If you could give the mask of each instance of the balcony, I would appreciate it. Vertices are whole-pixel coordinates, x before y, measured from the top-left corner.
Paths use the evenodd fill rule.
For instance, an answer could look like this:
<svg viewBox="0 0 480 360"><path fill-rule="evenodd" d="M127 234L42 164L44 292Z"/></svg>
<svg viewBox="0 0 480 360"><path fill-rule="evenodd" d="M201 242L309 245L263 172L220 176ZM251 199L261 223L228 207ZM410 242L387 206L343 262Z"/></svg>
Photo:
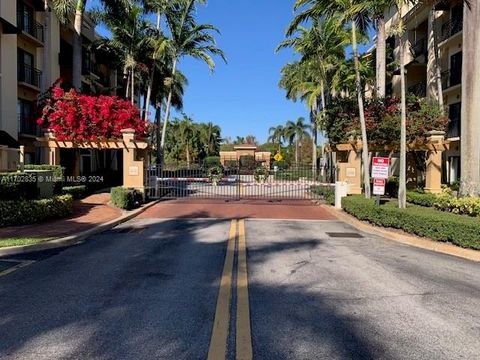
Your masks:
<svg viewBox="0 0 480 360"><path fill-rule="evenodd" d="M457 18L452 18L443 24L441 28L441 32L439 41L442 42L448 39L463 30L463 17L455 17Z"/></svg>
<svg viewBox="0 0 480 360"><path fill-rule="evenodd" d="M38 89L40 88L42 72L41 71L28 64L19 64L18 69L18 82L21 83L26 84L32 87L34 87Z"/></svg>
<svg viewBox="0 0 480 360"><path fill-rule="evenodd" d="M21 30L23 34L27 34L30 37L36 40L37 45L43 45L44 41L44 29L43 25L32 19L26 20L22 12L17 12L17 27Z"/></svg>
<svg viewBox="0 0 480 360"><path fill-rule="evenodd" d="M426 57L428 51L427 44L427 39L425 38L423 38L419 40L412 46L413 57L417 58L423 55Z"/></svg>
<svg viewBox="0 0 480 360"><path fill-rule="evenodd" d="M451 70L444 71L442 72L441 77L443 90L445 91L445 90L455 86L461 84L462 75L462 71L459 69L449 69Z"/></svg>
<svg viewBox="0 0 480 360"><path fill-rule="evenodd" d="M408 90L409 93L417 96L422 98L425 97L426 97L427 89L427 83L425 82L421 82L409 87Z"/></svg>
<svg viewBox="0 0 480 360"><path fill-rule="evenodd" d="M18 130L19 134L26 135L36 136L40 136L40 127L37 125L33 116L26 117L24 116L19 116L18 121Z"/></svg>
<svg viewBox="0 0 480 360"><path fill-rule="evenodd" d="M457 119L451 119L448 125L448 128L446 138L448 139L457 138L461 136L461 123L459 118L455 118Z"/></svg>

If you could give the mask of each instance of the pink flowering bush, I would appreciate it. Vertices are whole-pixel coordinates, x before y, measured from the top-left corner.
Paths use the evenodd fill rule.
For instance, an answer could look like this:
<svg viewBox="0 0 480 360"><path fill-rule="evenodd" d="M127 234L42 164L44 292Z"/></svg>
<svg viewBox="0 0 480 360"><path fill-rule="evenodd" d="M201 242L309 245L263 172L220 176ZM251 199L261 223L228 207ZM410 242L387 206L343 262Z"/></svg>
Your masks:
<svg viewBox="0 0 480 360"><path fill-rule="evenodd" d="M129 128L134 129L137 137L144 137L147 132L147 123L141 119L139 110L128 101L112 96L90 96L79 94L73 89L66 92L58 84L51 89L51 96L45 100L41 118L36 122L55 133L56 138L60 140L87 141L92 141L122 138L121 130Z"/></svg>

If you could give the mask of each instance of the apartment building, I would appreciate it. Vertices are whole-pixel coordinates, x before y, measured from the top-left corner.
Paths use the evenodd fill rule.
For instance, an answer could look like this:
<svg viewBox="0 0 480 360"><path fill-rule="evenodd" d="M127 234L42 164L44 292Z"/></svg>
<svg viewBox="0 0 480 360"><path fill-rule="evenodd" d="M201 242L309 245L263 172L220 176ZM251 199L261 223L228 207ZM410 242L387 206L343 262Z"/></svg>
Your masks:
<svg viewBox="0 0 480 360"><path fill-rule="evenodd" d="M72 82L73 34L72 22L62 26L51 10L46 17L46 13L43 0L0 0L0 129L3 133L3 137L8 137L12 144L12 138L25 147L25 163L39 163L42 157L39 148L35 147L35 141L41 130L36 124L37 100L42 91L48 88L56 79L61 78L67 84ZM95 25L86 17L83 24L82 91L86 93L108 93L117 87L117 74L107 66L95 61L95 55L90 46L96 38ZM9 163L8 168L14 168L16 159L6 159L5 154L2 161Z"/></svg>
<svg viewBox="0 0 480 360"><path fill-rule="evenodd" d="M404 60L407 91L421 97L428 97L438 101L439 96L442 96L450 118L450 122L446 137L451 143L450 149L444 153L444 167L443 182L452 183L460 179L461 172L460 163L461 129L461 106L462 96L468 96L468 94L462 94L463 5L461 0L445 0L437 2L435 6L427 5L421 0L415 5L406 5L403 11L406 31L405 36L406 42L404 52ZM400 94L400 72L397 68L387 79L387 94ZM391 36L387 41L388 59L399 59L399 43ZM387 35L398 19L398 12L392 8L387 13L386 19ZM439 94L439 88L438 80L440 80L442 94ZM435 49L438 49L438 60L435 56ZM435 65L437 60L439 68Z"/></svg>

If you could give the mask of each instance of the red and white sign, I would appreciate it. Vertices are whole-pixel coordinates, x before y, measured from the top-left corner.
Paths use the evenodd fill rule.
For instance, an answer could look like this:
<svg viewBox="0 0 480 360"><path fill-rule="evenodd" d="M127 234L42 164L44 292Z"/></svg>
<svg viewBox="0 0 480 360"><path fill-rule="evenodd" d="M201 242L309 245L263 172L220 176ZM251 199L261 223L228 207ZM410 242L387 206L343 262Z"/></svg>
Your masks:
<svg viewBox="0 0 480 360"><path fill-rule="evenodd" d="M373 188L373 194L376 195L385 195L385 188L386 180L384 179L374 179Z"/></svg>
<svg viewBox="0 0 480 360"><path fill-rule="evenodd" d="M372 163L372 178L377 179L388 179L389 175L389 171L390 159L386 157L374 157Z"/></svg>

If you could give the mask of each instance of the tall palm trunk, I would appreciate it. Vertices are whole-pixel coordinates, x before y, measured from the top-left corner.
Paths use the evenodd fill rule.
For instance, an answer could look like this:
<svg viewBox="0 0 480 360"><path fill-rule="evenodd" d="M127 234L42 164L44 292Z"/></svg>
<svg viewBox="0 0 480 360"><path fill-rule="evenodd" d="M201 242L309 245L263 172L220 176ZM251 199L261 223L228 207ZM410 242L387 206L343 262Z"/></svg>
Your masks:
<svg viewBox="0 0 480 360"><path fill-rule="evenodd" d="M130 73L128 70L127 81L127 82L125 90L125 99L128 99L129 98L130 86Z"/></svg>
<svg viewBox="0 0 480 360"><path fill-rule="evenodd" d="M44 29L44 40L43 63L43 72L41 89L43 93L47 90L51 82L51 74L50 67L51 61L50 56L51 50L50 27L50 23L51 17L49 9L49 0L44 0L44 25L43 23Z"/></svg>
<svg viewBox="0 0 480 360"><path fill-rule="evenodd" d="M168 96L165 110L165 114L162 132L161 143L161 149L163 150L165 146L166 134L167 124L169 120L170 113L172 100L173 92L174 80L173 80L176 74L177 60L177 58L174 58L173 62L172 73L172 79Z"/></svg>
<svg viewBox="0 0 480 360"><path fill-rule="evenodd" d="M191 163L190 154L189 146L187 143L186 150L186 155L187 167L190 168L190 161Z"/></svg>
<svg viewBox="0 0 480 360"><path fill-rule="evenodd" d="M364 109L362 83L361 85L360 69L358 53L357 34L355 19L352 19L352 47L354 60L354 64L356 77L356 87L357 97L359 109L359 114L361 127L362 141L363 146L362 148L363 174L365 197L370 198L371 197L370 184L370 173L369 154Z"/></svg>
<svg viewBox="0 0 480 360"><path fill-rule="evenodd" d="M480 70L480 30L480 4L476 1L471 1L469 6L464 6L463 45L462 95L462 104L461 117L462 121L461 134L461 185L460 192L462 196L480 196L480 148L477 141L480 137L480 123L477 119L480 112Z"/></svg>
<svg viewBox="0 0 480 360"><path fill-rule="evenodd" d="M376 96L379 98L384 98L386 94L386 35L385 20L384 16L377 17L377 28L376 51Z"/></svg>
<svg viewBox="0 0 480 360"><path fill-rule="evenodd" d="M82 68L82 31L83 17L86 4L86 0L77 0L74 24L73 47L72 79L72 85L77 91L81 91L82 83L81 84Z"/></svg>
<svg viewBox="0 0 480 360"><path fill-rule="evenodd" d="M441 71L440 56L438 44L438 40L436 24L436 14L433 5L428 18L429 46L431 41L432 45L433 59L433 67L435 83L436 91L437 95L435 100L438 102L439 108L443 115L445 110L444 108L443 89L441 75Z"/></svg>
<svg viewBox="0 0 480 360"><path fill-rule="evenodd" d="M326 101L325 90L323 82L322 81L321 88L321 94L322 108L321 110L324 115L326 111ZM325 158L324 157L324 153L325 137L324 132L322 127L321 130L321 139L322 137L321 144L321 159Z"/></svg>
<svg viewBox="0 0 480 360"><path fill-rule="evenodd" d="M156 132L155 130L156 136L156 152L157 150L156 159L156 164L159 165L161 164L161 157L162 153L161 144L161 133L160 129L161 125L161 103L159 102L157 103L156 118Z"/></svg>
<svg viewBox="0 0 480 360"><path fill-rule="evenodd" d="M146 122L148 115L148 110L150 105L152 89L153 85L155 70L155 55L153 58L153 63L149 80L148 85L145 103L145 107L144 111L143 118ZM161 19L161 15L160 11L157 11L157 23L156 28L158 32L160 31ZM159 135L159 128L158 131L157 129L158 133L157 135Z"/></svg>
<svg viewBox="0 0 480 360"><path fill-rule="evenodd" d="M314 179L317 171L317 151L318 129L316 116L318 108L318 104L315 100L315 104L312 107L311 112L311 116L310 114L312 125L312 174Z"/></svg>
<svg viewBox="0 0 480 360"><path fill-rule="evenodd" d="M134 68L132 65L131 74L131 104L134 105L135 91L135 73Z"/></svg>
<svg viewBox="0 0 480 360"><path fill-rule="evenodd" d="M296 166L298 169L299 165L299 143L298 139L296 139L295 148L295 158Z"/></svg>
<svg viewBox="0 0 480 360"><path fill-rule="evenodd" d="M400 76L401 84L401 127L400 150L400 160L398 205L400 209L406 208L406 162L407 158L406 143L406 83L405 78L404 55L405 49L404 34L402 30L400 30L399 39ZM399 29L404 29L403 28L403 16L402 12L403 8L403 0L401 0L398 8L399 14Z"/></svg>

